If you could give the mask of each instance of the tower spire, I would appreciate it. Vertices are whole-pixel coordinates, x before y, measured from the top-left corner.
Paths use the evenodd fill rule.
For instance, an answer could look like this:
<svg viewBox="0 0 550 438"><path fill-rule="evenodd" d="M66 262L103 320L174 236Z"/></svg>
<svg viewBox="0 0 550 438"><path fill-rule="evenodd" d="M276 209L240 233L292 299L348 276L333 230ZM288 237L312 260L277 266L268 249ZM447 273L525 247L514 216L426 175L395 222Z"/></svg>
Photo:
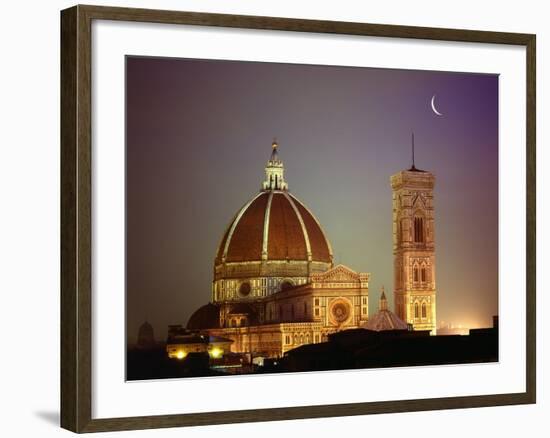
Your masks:
<svg viewBox="0 0 550 438"><path fill-rule="evenodd" d="M265 179L262 185L262 189L265 191L270 190L287 190L288 186L284 179L284 166L278 155L278 143L276 138L274 138L272 144L272 152L265 168Z"/></svg>
<svg viewBox="0 0 550 438"><path fill-rule="evenodd" d="M379 310L387 310L387 299L386 299L384 286L382 286L381 290L381 294L379 304Z"/></svg>
<svg viewBox="0 0 550 438"><path fill-rule="evenodd" d="M414 132L412 132L412 138L411 136L412 144L411 142L412 148L412 165L411 170L416 170L415 163L415 149L414 136Z"/></svg>
<svg viewBox="0 0 550 438"><path fill-rule="evenodd" d="M426 171L416 168L415 163L415 145L414 132L411 132L411 157L412 159L411 166L408 170L408 171L419 172L424 172Z"/></svg>

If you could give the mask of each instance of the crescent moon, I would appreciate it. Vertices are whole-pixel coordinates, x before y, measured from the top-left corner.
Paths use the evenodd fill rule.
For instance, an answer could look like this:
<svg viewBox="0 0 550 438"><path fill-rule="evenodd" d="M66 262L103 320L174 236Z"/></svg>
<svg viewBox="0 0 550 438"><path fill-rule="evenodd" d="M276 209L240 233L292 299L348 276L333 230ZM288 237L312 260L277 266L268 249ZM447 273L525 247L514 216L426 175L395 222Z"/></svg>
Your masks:
<svg viewBox="0 0 550 438"><path fill-rule="evenodd" d="M431 106L434 113L439 116L440 116L444 115L438 111L435 106L435 99L436 95L434 94L431 99Z"/></svg>

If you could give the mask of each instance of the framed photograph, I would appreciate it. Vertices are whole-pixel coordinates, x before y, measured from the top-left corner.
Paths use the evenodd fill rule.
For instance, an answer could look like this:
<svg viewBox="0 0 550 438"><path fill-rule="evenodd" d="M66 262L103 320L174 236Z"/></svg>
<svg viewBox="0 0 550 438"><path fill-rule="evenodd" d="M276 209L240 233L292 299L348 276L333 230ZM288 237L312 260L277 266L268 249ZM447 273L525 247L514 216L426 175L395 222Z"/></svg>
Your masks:
<svg viewBox="0 0 550 438"><path fill-rule="evenodd" d="M535 35L464 30L88 6L76 6L61 12L61 424L75 433L535 403Z"/></svg>

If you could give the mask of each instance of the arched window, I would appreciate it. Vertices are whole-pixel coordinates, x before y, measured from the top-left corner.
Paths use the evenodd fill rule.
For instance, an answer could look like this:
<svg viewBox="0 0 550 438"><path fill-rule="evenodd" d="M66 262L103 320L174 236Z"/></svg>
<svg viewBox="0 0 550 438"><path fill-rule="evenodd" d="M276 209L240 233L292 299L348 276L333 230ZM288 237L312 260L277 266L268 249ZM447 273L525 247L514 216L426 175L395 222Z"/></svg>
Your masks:
<svg viewBox="0 0 550 438"><path fill-rule="evenodd" d="M424 265L421 269L421 280L422 282L426 282L427 280L426 272L426 268Z"/></svg>
<svg viewBox="0 0 550 438"><path fill-rule="evenodd" d="M414 306L414 312L415 318L419 318L419 307L418 303L415 303Z"/></svg>
<svg viewBox="0 0 550 438"><path fill-rule="evenodd" d="M422 304L422 318L426 318L427 316L427 307L425 302L423 303Z"/></svg>
<svg viewBox="0 0 550 438"><path fill-rule="evenodd" d="M414 266L413 271L413 278L414 282L418 282L419 280L419 273L418 266Z"/></svg>
<svg viewBox="0 0 550 438"><path fill-rule="evenodd" d="M304 336L305 335L301 334L300 339L300 344L304 344Z"/></svg>
<svg viewBox="0 0 550 438"><path fill-rule="evenodd" d="M414 218L414 242L417 243L424 243L425 239L424 232L424 218L422 217L418 217L418 216Z"/></svg>

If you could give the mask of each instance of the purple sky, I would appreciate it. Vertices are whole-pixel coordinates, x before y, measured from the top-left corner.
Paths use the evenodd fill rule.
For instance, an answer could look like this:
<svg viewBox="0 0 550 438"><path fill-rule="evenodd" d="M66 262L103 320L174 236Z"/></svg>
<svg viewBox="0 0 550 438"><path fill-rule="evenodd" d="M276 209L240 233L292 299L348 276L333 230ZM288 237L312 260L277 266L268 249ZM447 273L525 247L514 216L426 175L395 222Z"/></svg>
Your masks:
<svg viewBox="0 0 550 438"><path fill-rule="evenodd" d="M410 166L410 136L415 130L416 166L436 174L435 204L438 320L475 326L491 326L491 316L498 313L498 76L476 74L218 61L127 57L127 319L129 340L134 341L139 325L147 319L154 327L158 338L165 338L167 324L185 323L193 311L210 300L214 256L222 234L239 207L259 191L273 137L277 137L290 191L308 206L317 217L331 241L336 262L373 275L370 284L370 313L377 311L380 286L393 291L392 266L392 208L389 176ZM441 118L431 111L430 100L435 93L437 109L444 114ZM387 294L393 310L393 295Z"/></svg>

